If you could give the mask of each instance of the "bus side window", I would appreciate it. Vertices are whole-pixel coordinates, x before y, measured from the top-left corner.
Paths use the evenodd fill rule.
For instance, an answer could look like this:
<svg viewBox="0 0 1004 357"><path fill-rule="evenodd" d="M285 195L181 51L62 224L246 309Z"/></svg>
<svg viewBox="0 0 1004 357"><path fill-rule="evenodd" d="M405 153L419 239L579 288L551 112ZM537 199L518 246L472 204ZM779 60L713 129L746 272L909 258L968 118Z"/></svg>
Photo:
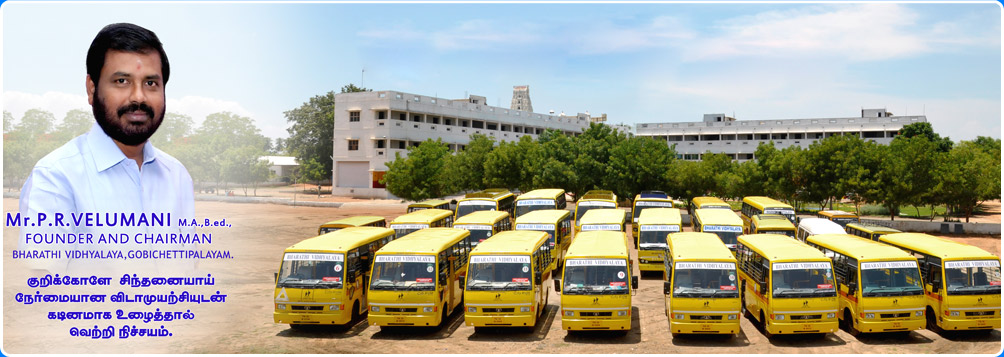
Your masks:
<svg viewBox="0 0 1004 357"><path fill-rule="evenodd" d="M350 250L347 255L346 270L346 282L354 283L356 276L360 269L359 248L355 248L357 249Z"/></svg>
<svg viewBox="0 0 1004 357"><path fill-rule="evenodd" d="M447 281L446 281L449 274L449 270L448 249L439 253L438 276L439 274L439 285L444 286L446 285Z"/></svg>

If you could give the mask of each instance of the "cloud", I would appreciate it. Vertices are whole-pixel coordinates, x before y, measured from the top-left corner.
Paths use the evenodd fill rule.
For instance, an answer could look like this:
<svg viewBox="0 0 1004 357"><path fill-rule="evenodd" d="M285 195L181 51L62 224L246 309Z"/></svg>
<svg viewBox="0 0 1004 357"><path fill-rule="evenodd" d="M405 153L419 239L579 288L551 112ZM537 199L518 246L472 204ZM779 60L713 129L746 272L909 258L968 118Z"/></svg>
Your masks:
<svg viewBox="0 0 1004 357"><path fill-rule="evenodd" d="M586 28L567 35L574 40L569 42L574 45L568 49L573 53L596 54L631 52L647 49L678 45L686 40L697 38L698 34L693 30L688 28L680 19L670 16L659 16L640 26L627 26L615 24L607 20L591 23Z"/></svg>
<svg viewBox="0 0 1004 357"><path fill-rule="evenodd" d="M11 113L18 121L27 110L38 108L53 113L57 121L61 121L68 111L75 109L91 110L86 96L59 92L47 92L41 95L14 91L4 91L3 96L3 109ZM236 102L197 96L184 96L179 99L168 97L166 103L169 112L191 116L196 125L200 125L207 115L218 112L227 111L239 115L254 118L254 114Z"/></svg>
<svg viewBox="0 0 1004 357"><path fill-rule="evenodd" d="M451 27L426 31L413 28L411 24L405 23L386 28L367 29L357 32L358 36L375 40L398 42L415 42L424 43L434 49L441 50L455 51L459 50L511 48L540 42L540 26L529 23L504 23L492 20L480 19L471 19L456 23Z"/></svg>

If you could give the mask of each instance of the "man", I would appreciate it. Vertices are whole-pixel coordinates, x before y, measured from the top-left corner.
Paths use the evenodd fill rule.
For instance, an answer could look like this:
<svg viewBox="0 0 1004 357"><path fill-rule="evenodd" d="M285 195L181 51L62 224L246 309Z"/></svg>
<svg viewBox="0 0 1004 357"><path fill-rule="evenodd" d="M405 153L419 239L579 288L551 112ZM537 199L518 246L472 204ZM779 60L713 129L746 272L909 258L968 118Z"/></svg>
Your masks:
<svg viewBox="0 0 1004 357"><path fill-rule="evenodd" d="M49 222L36 222L40 227L23 226L18 245L20 250L43 250L50 249L106 252L114 256L116 251L179 249L185 245L169 246L146 240L145 235L189 233L190 228L178 228L178 219L193 219L193 192L191 176L179 161L154 147L148 140L161 124L165 113L165 89L170 73L168 58L157 36L147 29L131 24L120 23L106 26L95 37L86 56L86 92L97 124L87 133L76 138L42 158L35 166L22 189L19 203L21 215L33 220L45 213ZM32 267L53 272L78 272L91 274L93 270L136 271L167 267L178 268L178 260L125 260L103 257L74 258L72 254L63 254L57 259L27 260ZM37 233L73 237L63 244L26 237ZM163 224L138 222L141 216L168 218ZM124 226L122 220L111 226L111 218L124 218L131 215L137 220ZM78 224L73 219L89 214L105 222L81 220ZM63 226L53 221L57 213L64 215ZM182 264L183 271L191 267L191 260ZM119 239L99 239L103 233ZM76 238L91 233L91 239Z"/></svg>

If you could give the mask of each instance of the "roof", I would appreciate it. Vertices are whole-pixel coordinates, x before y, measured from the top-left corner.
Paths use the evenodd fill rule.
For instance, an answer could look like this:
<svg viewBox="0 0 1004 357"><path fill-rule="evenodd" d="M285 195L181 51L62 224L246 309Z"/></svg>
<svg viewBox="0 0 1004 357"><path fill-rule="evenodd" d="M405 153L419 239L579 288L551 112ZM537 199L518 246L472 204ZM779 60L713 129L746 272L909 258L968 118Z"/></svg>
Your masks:
<svg viewBox="0 0 1004 357"><path fill-rule="evenodd" d="M537 189L522 194L517 197L517 200L528 199L554 199L566 192L562 189Z"/></svg>
<svg viewBox="0 0 1004 357"><path fill-rule="evenodd" d="M761 209L770 208L785 208L792 209L792 206L772 198L764 196L748 196L743 198L743 202L752 205Z"/></svg>
<svg viewBox="0 0 1004 357"><path fill-rule="evenodd" d="M718 209L714 208L708 208L706 209L696 209L694 213L695 217L701 224L722 225L736 225L740 226L744 224L741 218L731 210Z"/></svg>
<svg viewBox="0 0 1004 357"><path fill-rule="evenodd" d="M472 250L471 254L510 253L521 253L530 254L534 252L539 243L548 239L549 234L542 231L503 231L481 242Z"/></svg>
<svg viewBox="0 0 1004 357"><path fill-rule="evenodd" d="M856 214L840 210L825 210L817 212L820 213L818 214L834 217L855 217L856 219L857 215Z"/></svg>
<svg viewBox="0 0 1004 357"><path fill-rule="evenodd" d="M701 196L703 197L695 197L690 201L699 208L712 208L725 207L732 208L728 204L719 198L715 197ZM701 205L712 205L708 207L701 207Z"/></svg>
<svg viewBox="0 0 1004 357"><path fill-rule="evenodd" d="M447 200L437 199L430 199L422 201L418 202L415 202L408 205L409 208L414 207L434 207L439 205L448 204L451 202Z"/></svg>
<svg viewBox="0 0 1004 357"><path fill-rule="evenodd" d="M617 231L589 231L578 233L574 238L566 254L565 259L587 257L620 256L624 258L629 258L628 251L626 233Z"/></svg>
<svg viewBox="0 0 1004 357"><path fill-rule="evenodd" d="M761 214L753 216L752 221L758 228L785 229L795 230L796 228L794 224L782 215L772 214Z"/></svg>
<svg viewBox="0 0 1004 357"><path fill-rule="evenodd" d="M837 233L847 233L840 225L829 220L821 218L804 218L800 220L798 227L809 232L812 235L818 234Z"/></svg>
<svg viewBox="0 0 1004 357"><path fill-rule="evenodd" d="M296 158L291 156L262 156L258 159L268 161L270 165L275 166L296 166L300 165L296 162Z"/></svg>
<svg viewBox="0 0 1004 357"><path fill-rule="evenodd" d="M665 192L656 190L648 190L646 191L640 191L642 192L637 195L637 197L642 198L655 198L668 199L669 197Z"/></svg>
<svg viewBox="0 0 1004 357"><path fill-rule="evenodd" d="M453 215L452 211L440 209L426 209L399 216L389 223L427 223L433 221Z"/></svg>
<svg viewBox="0 0 1004 357"><path fill-rule="evenodd" d="M307 239L297 243L287 248L286 251L345 251L353 248L361 244L366 243L394 234L394 230L386 228L372 227L350 227L344 229Z"/></svg>
<svg viewBox="0 0 1004 357"><path fill-rule="evenodd" d="M585 193L578 201L589 200L607 200L616 202L617 198L616 194L611 191L607 190L590 190Z"/></svg>
<svg viewBox="0 0 1004 357"><path fill-rule="evenodd" d="M853 258L860 260L872 260L891 259L895 260L904 259L914 259L913 256L902 250L893 246L862 238L848 234L823 234L809 237L807 242L819 245Z"/></svg>
<svg viewBox="0 0 1004 357"><path fill-rule="evenodd" d="M333 225L359 226L373 223L379 221L385 220L385 217L379 216L354 216L331 221L325 223L320 226L323 227Z"/></svg>
<svg viewBox="0 0 1004 357"><path fill-rule="evenodd" d="M515 223L519 224L522 223L556 223L560 219L571 214L571 211L565 210L550 209L548 210L540 210L532 211L516 218Z"/></svg>
<svg viewBox="0 0 1004 357"><path fill-rule="evenodd" d="M626 219L624 210L613 208L599 208L590 210L580 217L576 223L579 227L583 224L623 224Z"/></svg>
<svg viewBox="0 0 1004 357"><path fill-rule="evenodd" d="M692 232L670 233L668 241L672 256L676 258L681 258L685 260L727 260L735 262L735 257L730 250L720 239L717 235L712 233Z"/></svg>
<svg viewBox="0 0 1004 357"><path fill-rule="evenodd" d="M816 261L820 260L831 261L822 252L801 242L784 235L776 234L753 234L751 235L742 235L738 237L739 243L758 252L771 261L781 260L804 261Z"/></svg>
<svg viewBox="0 0 1004 357"><path fill-rule="evenodd" d="M466 194L462 200L469 199L499 199L503 198L507 196L512 196L512 193L505 189L487 189L485 190Z"/></svg>
<svg viewBox="0 0 1004 357"><path fill-rule="evenodd" d="M470 232L466 230L453 228L427 228L412 233L392 241L377 251L377 254L411 254L436 253L470 235Z"/></svg>
<svg viewBox="0 0 1004 357"><path fill-rule="evenodd" d="M959 242L943 238L921 233L894 233L881 236L878 241L901 247L946 259L969 258L982 258L997 257L990 253L980 248Z"/></svg>
<svg viewBox="0 0 1004 357"><path fill-rule="evenodd" d="M639 225L682 225L682 220L679 208L659 208L650 208L645 210L640 214L638 222Z"/></svg>
<svg viewBox="0 0 1004 357"><path fill-rule="evenodd" d="M509 214L505 211L475 211L455 220L454 225L469 224L493 224L501 220L509 217Z"/></svg>
<svg viewBox="0 0 1004 357"><path fill-rule="evenodd" d="M883 232L900 233L901 231L893 228L872 224L855 222L851 223L847 223L847 227L854 228L872 233Z"/></svg>

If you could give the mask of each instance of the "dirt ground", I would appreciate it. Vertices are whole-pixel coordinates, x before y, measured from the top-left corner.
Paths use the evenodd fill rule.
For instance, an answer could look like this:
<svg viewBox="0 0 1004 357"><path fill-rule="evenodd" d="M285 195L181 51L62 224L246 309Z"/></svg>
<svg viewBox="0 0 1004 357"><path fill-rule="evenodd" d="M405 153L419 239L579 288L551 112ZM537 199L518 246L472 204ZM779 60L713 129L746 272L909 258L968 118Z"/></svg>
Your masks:
<svg viewBox="0 0 1004 357"><path fill-rule="evenodd" d="M273 323L273 274L277 269L284 248L314 235L319 224L328 220L357 215L380 215L391 219L404 213L406 205L398 201L341 199L346 204L340 208L297 207L269 204L246 204L196 201L197 218L225 219L233 225L229 228L207 228L199 232L213 233L212 249L229 250L237 259L201 261L199 269L216 277L217 285L208 289L228 295L226 303L193 305L94 304L79 309L145 311L160 308L165 311L190 310L197 315L194 320L143 323L132 321L63 321L46 319L47 313L58 309L46 304L25 305L14 301L15 294L46 289L29 288L25 282L29 275L21 263L12 259L10 253L16 246L17 228L4 227L3 322L3 353L464 353L726 353L730 354L791 353L810 354L913 353L995 354L1002 350L1000 329L987 334L940 335L927 330L914 331L904 336L872 336L854 337L843 331L817 338L779 336L769 340L747 320L741 321L742 333L737 337L702 336L672 338L664 311L661 276L643 275L633 301L633 327L627 335L605 334L569 334L561 329L560 316L556 319L559 297L552 291L544 318L532 332L512 331L478 331L463 325L463 312L457 308L445 328L384 330L366 324L365 319L349 327L293 331L288 326ZM102 340L68 336L70 327L121 326L127 324L145 328L166 326L174 336ZM950 237L978 246L1000 256L1001 237ZM17 208L17 199L4 198L4 212L14 212ZM1000 222L1000 210L997 202L996 221Z"/></svg>

